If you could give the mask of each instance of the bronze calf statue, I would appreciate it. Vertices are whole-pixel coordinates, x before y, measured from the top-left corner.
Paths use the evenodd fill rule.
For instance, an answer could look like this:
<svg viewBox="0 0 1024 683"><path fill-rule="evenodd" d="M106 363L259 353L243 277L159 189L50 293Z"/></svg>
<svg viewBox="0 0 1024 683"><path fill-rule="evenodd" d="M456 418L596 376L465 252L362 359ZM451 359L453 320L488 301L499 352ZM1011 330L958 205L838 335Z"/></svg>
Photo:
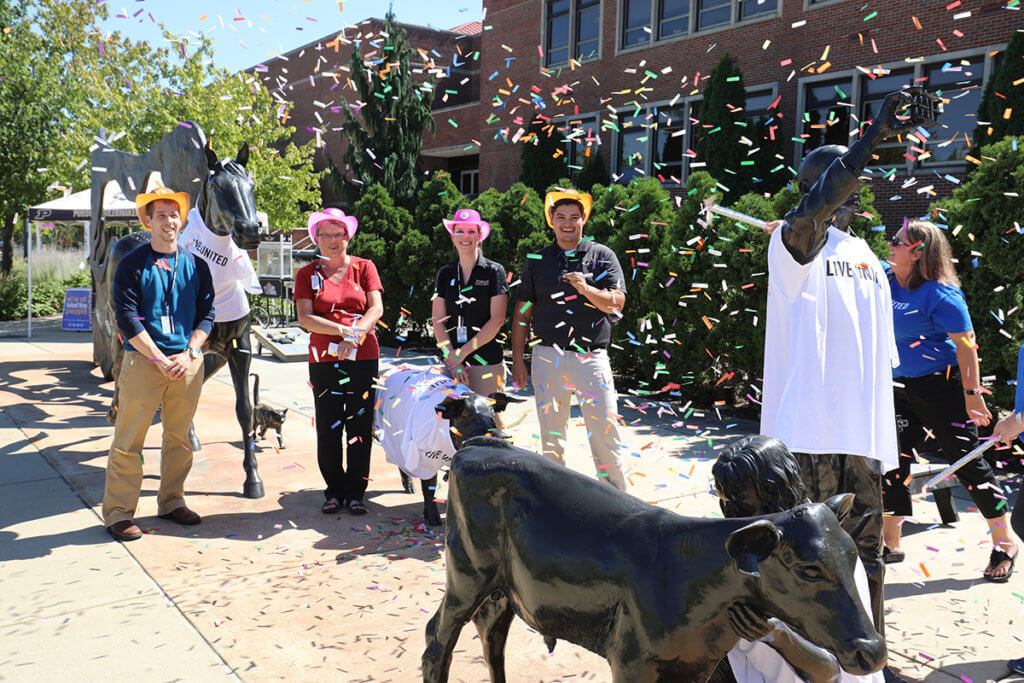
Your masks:
<svg viewBox="0 0 1024 683"><path fill-rule="evenodd" d="M883 668L887 649L858 597L853 577L857 549L839 524L853 501L848 493L821 504L804 504L786 512L753 519L690 519L640 500L503 441L484 437L470 440L454 457L451 471L446 540L446 593L427 627L422 677L426 683L446 682L453 650L462 627L472 618L480 635L492 681L504 681L504 646L513 616L517 615L551 642L556 638L570 641L607 658L616 683L656 681L706 681L719 661L739 640L730 622L729 606L739 603L751 605L764 615L777 617L812 642L833 652L844 670L860 676Z"/></svg>

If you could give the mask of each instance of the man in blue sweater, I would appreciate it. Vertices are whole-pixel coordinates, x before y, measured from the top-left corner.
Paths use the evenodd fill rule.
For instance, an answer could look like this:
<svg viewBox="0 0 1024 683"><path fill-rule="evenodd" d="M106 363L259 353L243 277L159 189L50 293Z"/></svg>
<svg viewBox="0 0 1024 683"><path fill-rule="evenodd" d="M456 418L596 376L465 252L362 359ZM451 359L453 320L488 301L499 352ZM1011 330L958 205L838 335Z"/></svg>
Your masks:
<svg viewBox="0 0 1024 683"><path fill-rule="evenodd" d="M134 521L143 477L142 449L151 420L160 406L163 435L161 454L161 480L157 499L159 516L184 525L200 524L201 517L184 505L184 483L193 463L187 433L196 409L204 377L201 348L214 324L212 277L206 264L178 246L178 235L189 206L188 194L160 188L151 193L140 193L136 198L136 211L143 226L151 231L151 241L126 255L117 266L113 286L115 316L125 350L118 382L120 397L113 441L109 452L102 512L107 531L119 542L138 539L143 534Z"/></svg>

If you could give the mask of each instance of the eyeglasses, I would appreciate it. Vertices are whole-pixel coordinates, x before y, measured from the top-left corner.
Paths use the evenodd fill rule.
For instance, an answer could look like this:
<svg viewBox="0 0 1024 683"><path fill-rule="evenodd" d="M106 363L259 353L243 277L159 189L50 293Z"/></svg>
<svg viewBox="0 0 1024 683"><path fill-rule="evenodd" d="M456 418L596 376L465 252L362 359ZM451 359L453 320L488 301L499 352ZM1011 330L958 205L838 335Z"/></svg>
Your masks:
<svg viewBox="0 0 1024 683"><path fill-rule="evenodd" d="M912 246L908 243L905 243L899 240L897 236L894 235L888 242L891 246L896 247L908 247Z"/></svg>
<svg viewBox="0 0 1024 683"><path fill-rule="evenodd" d="M318 234L317 237L318 240L348 239L348 233L333 233L331 234Z"/></svg>

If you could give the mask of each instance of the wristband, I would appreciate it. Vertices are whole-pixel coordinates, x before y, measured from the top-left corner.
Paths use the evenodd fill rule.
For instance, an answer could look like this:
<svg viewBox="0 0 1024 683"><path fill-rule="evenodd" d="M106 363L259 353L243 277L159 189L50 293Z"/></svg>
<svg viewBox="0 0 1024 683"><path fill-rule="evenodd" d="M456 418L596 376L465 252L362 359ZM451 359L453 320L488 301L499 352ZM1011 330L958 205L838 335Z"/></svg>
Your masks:
<svg viewBox="0 0 1024 683"><path fill-rule="evenodd" d="M984 391L980 388L977 389L969 390L965 389L964 392L965 395L973 396L974 395L982 395Z"/></svg>

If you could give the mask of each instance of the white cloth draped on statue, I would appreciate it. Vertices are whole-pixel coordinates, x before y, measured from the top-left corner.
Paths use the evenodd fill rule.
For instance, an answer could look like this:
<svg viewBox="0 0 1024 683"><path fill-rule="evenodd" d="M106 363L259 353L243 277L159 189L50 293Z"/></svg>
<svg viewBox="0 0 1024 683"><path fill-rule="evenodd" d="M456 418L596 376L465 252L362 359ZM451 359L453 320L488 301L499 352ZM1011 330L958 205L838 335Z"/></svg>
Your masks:
<svg viewBox="0 0 1024 683"><path fill-rule="evenodd" d="M240 319L250 312L247 293L259 294L261 290L258 278L248 254L234 243L230 235L215 235L205 224L198 211L194 207L188 214L186 226L179 238L179 245L204 260L210 269L214 291L215 322L226 322Z"/></svg>

